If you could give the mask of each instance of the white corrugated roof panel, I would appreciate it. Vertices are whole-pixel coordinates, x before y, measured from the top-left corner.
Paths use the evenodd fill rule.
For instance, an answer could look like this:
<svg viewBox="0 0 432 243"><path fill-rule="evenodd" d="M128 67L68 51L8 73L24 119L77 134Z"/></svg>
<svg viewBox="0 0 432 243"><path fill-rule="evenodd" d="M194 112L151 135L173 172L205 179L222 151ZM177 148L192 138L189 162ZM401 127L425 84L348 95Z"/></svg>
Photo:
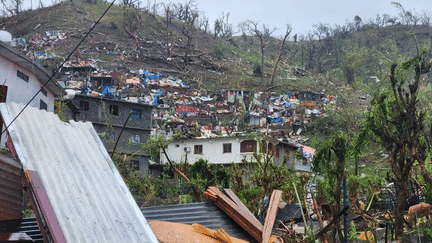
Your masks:
<svg viewBox="0 0 432 243"><path fill-rule="evenodd" d="M34 108L28 107L8 129L19 158L25 170L33 170L38 172L45 187L46 191L67 241L72 242L141 242L158 242L123 180L91 123L87 122L62 122L55 114ZM23 108L23 104L1 103L0 110L6 124L9 124L12 120Z"/></svg>

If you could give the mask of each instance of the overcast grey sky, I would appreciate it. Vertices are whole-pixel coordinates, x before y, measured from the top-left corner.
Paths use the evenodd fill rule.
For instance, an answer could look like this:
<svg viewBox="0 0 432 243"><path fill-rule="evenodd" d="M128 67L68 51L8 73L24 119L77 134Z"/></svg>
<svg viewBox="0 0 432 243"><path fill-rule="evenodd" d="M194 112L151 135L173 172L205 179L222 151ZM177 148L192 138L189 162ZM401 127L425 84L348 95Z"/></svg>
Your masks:
<svg viewBox="0 0 432 243"><path fill-rule="evenodd" d="M392 16L397 16L399 11L391 4L392 0L285 0L195 0L199 9L209 17L211 29L213 26L214 20L222 16L222 13L230 13L230 21L237 30L237 24L248 19L265 24L271 28L276 27L275 36L282 36L285 32L286 24L290 24L293 30L292 35L296 33L301 34L306 34L313 29L313 25L321 23L333 25L334 24L344 25L347 20L352 21L357 14L365 21L376 16L378 14L382 15L386 13ZM432 0L394 0L401 3L405 10L409 10L415 13L422 14L423 10L432 14ZM169 2L176 3L180 2L184 3L188 0L140 0L142 6L148 4L148 2L165 3ZM41 0L47 5L51 4L54 0ZM40 0L32 0L34 9ZM25 6L30 7L30 0L24 0Z"/></svg>
<svg viewBox="0 0 432 243"><path fill-rule="evenodd" d="M271 27L276 27L278 30L275 35L279 36L285 34L286 24L290 24L293 29L292 34L299 33L307 34L307 32L313 29L313 25L321 23L330 25L337 24L341 25L345 24L346 20L352 21L357 14L365 21L368 19L373 18L378 14L382 15L386 13L392 16L397 16L398 12L396 8L391 4L391 0L285 0L196 0L199 9L205 12L209 18L212 27L215 19L221 16L223 12L230 12L230 20L237 28L237 24L248 19L261 22ZM402 4L405 9L422 14L423 10L432 13L432 0L393 0ZM171 0L172 3L179 2L184 3L186 0Z"/></svg>

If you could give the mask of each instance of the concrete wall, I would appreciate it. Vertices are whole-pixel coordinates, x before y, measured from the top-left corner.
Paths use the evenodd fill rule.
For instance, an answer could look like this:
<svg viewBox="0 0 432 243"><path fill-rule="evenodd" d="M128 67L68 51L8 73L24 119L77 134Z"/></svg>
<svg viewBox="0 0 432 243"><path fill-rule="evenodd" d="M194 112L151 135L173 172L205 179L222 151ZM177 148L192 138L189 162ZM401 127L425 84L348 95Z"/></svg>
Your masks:
<svg viewBox="0 0 432 243"><path fill-rule="evenodd" d="M153 106L142 104L123 101L111 99L103 99L99 97L94 97L82 95L76 95L74 99L71 100L73 104L79 108L81 101L88 102L89 106L89 111L81 110L79 114L75 115L77 120L84 120L106 124L106 115L110 113L110 106L118 106L118 115L112 115L112 124L122 126L128 117L129 113L133 109L137 109L141 110L141 119L136 119L130 118L127 124L127 127L132 127L140 129L151 129L151 125L152 113ZM102 103L104 103L105 109L103 109ZM72 115L69 111L69 115L72 119Z"/></svg>
<svg viewBox="0 0 432 243"><path fill-rule="evenodd" d="M8 93L6 102L13 102L18 103L27 104L30 99L38 92L43 85L43 83L33 74L31 70L27 70L5 58L2 56L0 56L0 73L1 75L0 84L5 84L8 88ZM29 105L33 107L40 108L41 100L47 104L47 111L54 111L54 97L53 93L49 91L47 87L44 89L48 92L46 97L42 92L38 94L34 100ZM23 73L29 77L28 82L24 80L17 76L17 70Z"/></svg>
<svg viewBox="0 0 432 243"><path fill-rule="evenodd" d="M123 152L134 152L138 151L142 148L141 144L146 142L150 136L150 131L146 130L130 128L125 128L119 140L116 150ZM119 135L121 130L121 126L114 126L114 134L110 134L107 132L107 128L105 124L93 123L93 126L98 133L101 134L101 139L105 146L108 151L111 152L114 146L114 144ZM136 137L137 134L139 137L139 141L133 141L133 137ZM144 153L138 153L139 156ZM106 135L102 135L103 132Z"/></svg>

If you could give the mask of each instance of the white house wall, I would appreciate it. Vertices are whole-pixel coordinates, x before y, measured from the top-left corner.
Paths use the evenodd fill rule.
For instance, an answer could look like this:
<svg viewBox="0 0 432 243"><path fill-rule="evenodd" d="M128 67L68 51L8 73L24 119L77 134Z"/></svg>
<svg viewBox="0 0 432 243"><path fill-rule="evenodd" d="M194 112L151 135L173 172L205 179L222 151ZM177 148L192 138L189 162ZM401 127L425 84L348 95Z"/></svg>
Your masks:
<svg viewBox="0 0 432 243"><path fill-rule="evenodd" d="M307 163L303 164L303 161L297 161L296 167L296 171L311 171L311 167L312 165L311 161L308 160Z"/></svg>
<svg viewBox="0 0 432 243"><path fill-rule="evenodd" d="M167 153L171 161L178 163L186 160L186 153L184 149L185 147L189 147L190 151L187 155L187 160L189 163L193 163L201 158L209 161L209 163L216 164L223 164L240 163L244 157L251 158L253 153L240 153L240 143L245 140L251 140L247 138L226 137L228 138L195 139L185 140L179 141L175 141L169 144L167 148ZM223 153L223 143L232 143L232 148L231 153ZM194 145L203 145L203 154L194 154ZM165 156L161 155L161 162L165 164L167 161Z"/></svg>
<svg viewBox="0 0 432 243"><path fill-rule="evenodd" d="M276 166L279 166L282 161L284 160L285 156L286 153L290 154L289 155L284 165L284 167L290 170L294 170L295 156L295 150L291 147L286 145L284 146L278 145L279 149L279 157L274 156L273 159L275 163Z"/></svg>
<svg viewBox="0 0 432 243"><path fill-rule="evenodd" d="M0 85L4 85L8 86L8 91L7 98L6 102L13 102L18 103L27 104L30 99L36 94L43 85L36 77L31 70L27 70L3 57L4 56L0 56L0 72L1 74ZM54 111L54 95L46 88L44 89L47 90L47 96L41 93L39 93L35 99L30 103L30 106L38 108L40 107L40 100L46 103L48 111ZM28 83L17 76L17 69L29 77Z"/></svg>

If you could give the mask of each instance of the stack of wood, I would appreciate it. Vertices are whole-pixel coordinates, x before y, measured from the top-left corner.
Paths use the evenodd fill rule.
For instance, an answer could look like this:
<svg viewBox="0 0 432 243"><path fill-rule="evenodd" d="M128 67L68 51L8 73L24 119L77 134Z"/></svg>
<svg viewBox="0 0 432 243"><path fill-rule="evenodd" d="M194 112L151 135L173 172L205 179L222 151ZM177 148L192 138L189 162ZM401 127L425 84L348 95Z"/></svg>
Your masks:
<svg viewBox="0 0 432 243"><path fill-rule="evenodd" d="M220 191L217 187L209 187L204 193L204 197L215 202L217 206L225 212L254 238L259 242L267 243L270 242L284 242L276 236L271 235L277 212L282 196L282 191L278 190L274 190L271 196L264 225L261 224L258 220L233 192L229 189L224 189L226 195Z"/></svg>

